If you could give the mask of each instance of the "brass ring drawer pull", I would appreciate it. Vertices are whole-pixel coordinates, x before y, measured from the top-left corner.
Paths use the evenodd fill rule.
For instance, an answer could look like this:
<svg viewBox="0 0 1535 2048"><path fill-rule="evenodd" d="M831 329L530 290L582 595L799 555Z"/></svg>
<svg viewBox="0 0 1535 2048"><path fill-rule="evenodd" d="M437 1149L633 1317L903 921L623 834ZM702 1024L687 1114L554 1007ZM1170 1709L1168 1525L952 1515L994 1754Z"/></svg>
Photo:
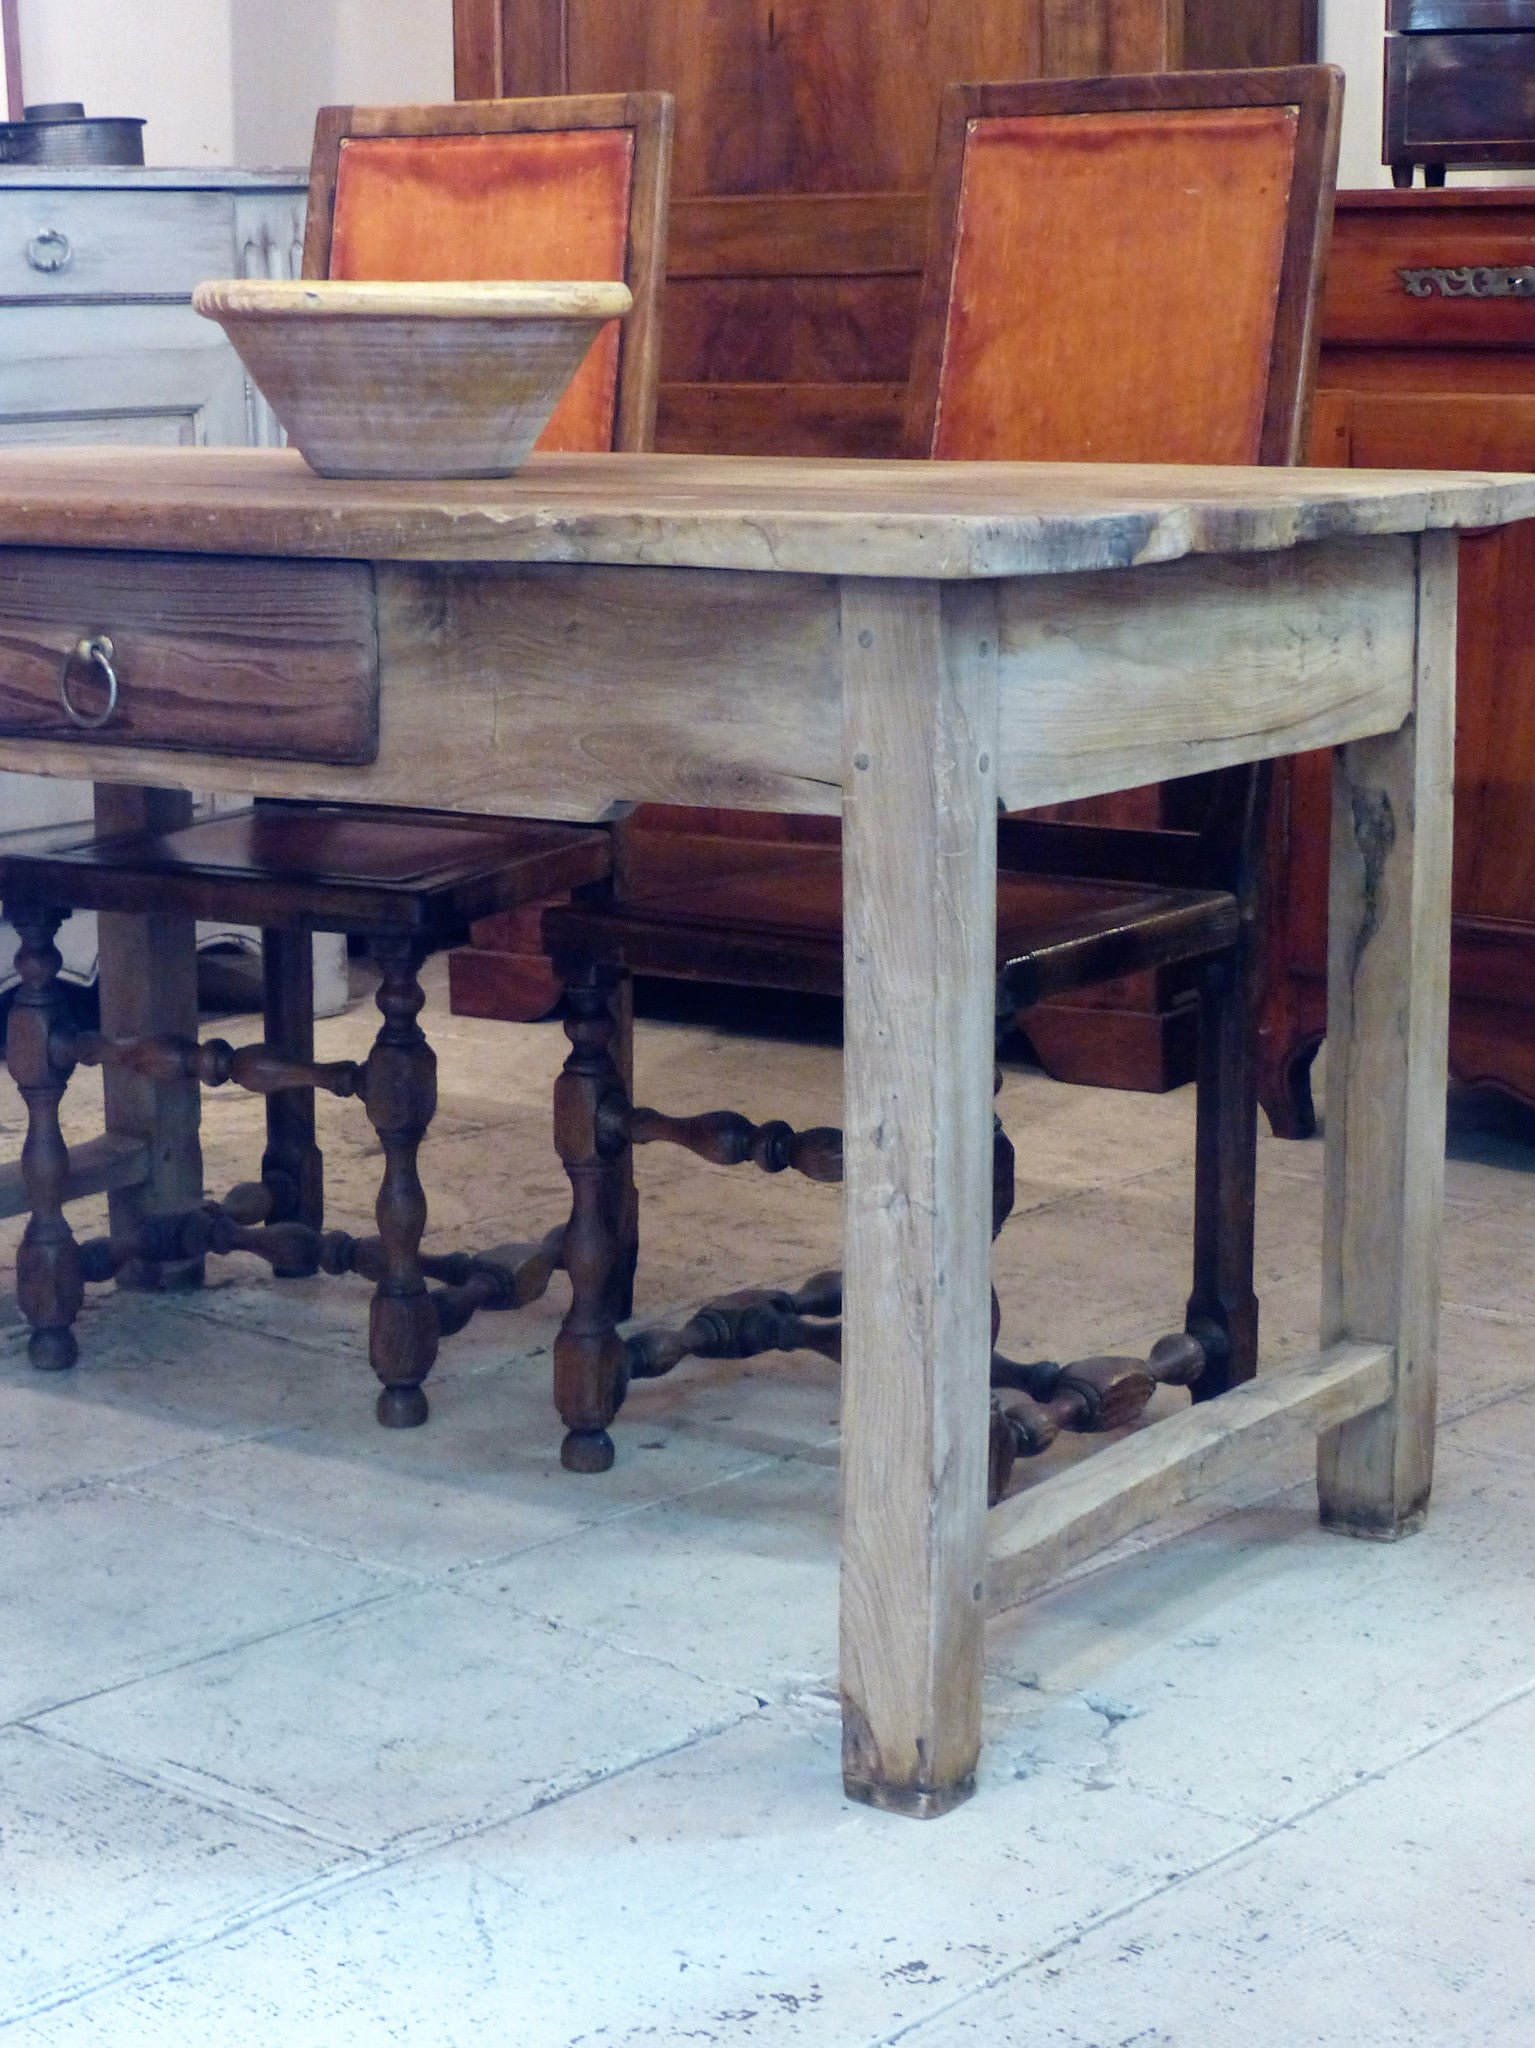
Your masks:
<svg viewBox="0 0 1535 2048"><path fill-rule="evenodd" d="M114 665L114 649L112 640L104 634L83 638L65 655L59 681L59 696L65 712L75 725L85 730L95 730L105 726L117 712L119 697L119 681ZM76 662L95 667L105 679L108 691L106 706L96 716L81 712L72 701L69 692L71 669Z"/></svg>

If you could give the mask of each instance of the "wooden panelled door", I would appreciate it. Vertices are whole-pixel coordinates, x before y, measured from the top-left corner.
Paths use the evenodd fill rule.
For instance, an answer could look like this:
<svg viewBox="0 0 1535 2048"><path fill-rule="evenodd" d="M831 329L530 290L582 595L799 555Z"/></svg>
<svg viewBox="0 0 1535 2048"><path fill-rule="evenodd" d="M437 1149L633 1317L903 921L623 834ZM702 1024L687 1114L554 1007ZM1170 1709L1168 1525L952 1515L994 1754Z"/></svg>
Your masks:
<svg viewBox="0 0 1535 2048"><path fill-rule="evenodd" d="M894 453L914 329L939 100L951 81L1079 76L1304 62L1316 55L1316 0L454 0L456 94L461 98L654 89L674 93L677 105L666 337L657 446L703 452Z"/></svg>

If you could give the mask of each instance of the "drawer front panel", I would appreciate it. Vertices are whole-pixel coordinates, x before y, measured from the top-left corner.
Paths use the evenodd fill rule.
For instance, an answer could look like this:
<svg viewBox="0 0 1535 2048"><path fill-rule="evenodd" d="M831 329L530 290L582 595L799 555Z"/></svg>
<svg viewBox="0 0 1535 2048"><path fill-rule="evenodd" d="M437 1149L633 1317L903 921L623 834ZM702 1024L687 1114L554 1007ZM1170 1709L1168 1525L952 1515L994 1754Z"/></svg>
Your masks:
<svg viewBox="0 0 1535 2048"><path fill-rule="evenodd" d="M213 751L258 759L360 764L376 760L378 748L378 651L373 576L364 564L54 550L0 550L0 735L128 746ZM75 655L82 640L108 639L117 700L102 724L87 731L78 721L107 713L112 691L102 664ZM67 691L78 718L71 718L60 693L67 667Z"/></svg>
<svg viewBox="0 0 1535 2048"><path fill-rule="evenodd" d="M1337 344L1535 350L1535 193L1530 205L1491 211L1451 205L1389 211L1340 208L1330 264L1323 320L1323 342Z"/></svg>
<svg viewBox="0 0 1535 2048"><path fill-rule="evenodd" d="M1502 148L1535 147L1535 31L1509 33L1394 35L1387 42L1387 158L1395 162L1419 150L1433 152L1496 146Z"/></svg>
<svg viewBox="0 0 1535 2048"><path fill-rule="evenodd" d="M205 192L31 189L0 192L0 302L63 301L86 298L188 297L197 282L237 274L232 200L227 194Z"/></svg>
<svg viewBox="0 0 1535 2048"><path fill-rule="evenodd" d="M1535 0L1388 0L1387 28L1403 31L1469 31L1535 29Z"/></svg>

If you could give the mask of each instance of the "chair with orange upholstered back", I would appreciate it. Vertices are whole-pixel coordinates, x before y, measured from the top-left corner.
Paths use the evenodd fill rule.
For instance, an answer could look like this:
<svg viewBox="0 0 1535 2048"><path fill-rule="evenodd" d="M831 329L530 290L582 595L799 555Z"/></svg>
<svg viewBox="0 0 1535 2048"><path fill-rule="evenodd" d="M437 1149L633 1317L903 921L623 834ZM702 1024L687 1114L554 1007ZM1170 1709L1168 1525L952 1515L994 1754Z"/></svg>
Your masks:
<svg viewBox="0 0 1535 2048"><path fill-rule="evenodd" d="M1324 66L1285 70L951 87L945 99L908 417L908 453L935 459L1284 464L1301 460L1316 348L1316 320L1335 178L1342 78ZM1186 966L1200 1034L1193 1292L1182 1333L1163 1340L1146 1360L994 1362L993 1490L1001 1488L1015 1455L1042 1450L1060 1428L1100 1430L1134 1419L1160 1379L1188 1383L1204 1399L1254 1373L1258 1306L1253 1290L1254 986L1266 775L1240 769L1163 793L1173 829L1103 825L1072 808L1002 821L1000 848L997 1013L1007 1023L1035 1002L1151 967ZM602 1011L621 977L640 972L841 994L841 883L835 847L784 844L772 874L672 877L660 888L547 912L545 939L583 1025L583 1073L598 1073ZM683 1328L620 1338L579 1298L556 1348L556 1386L572 1466L597 1470L613 1455L607 1428L630 1378L667 1371L685 1356L734 1356L807 1346L838 1355L839 1276L828 1273L795 1294L755 1291L709 1304ZM840 1133L753 1124L729 1113L683 1120L611 1105L618 1082L602 1075L610 1171L622 1170L620 1143L678 1142L708 1160L840 1179ZM1056 655L1036 585L1001 591L1005 657L1046 667ZM604 1224L573 1159L573 1232L586 1232L591 1292L603 1290ZM1011 1153L999 1128L993 1218L999 1228L1012 1203ZM1137 648L1103 651L1133 704ZM1154 604L1156 576L1137 587Z"/></svg>
<svg viewBox="0 0 1535 2048"><path fill-rule="evenodd" d="M416 1021L424 953L463 938L471 921L592 882L609 871L610 835L600 830L348 804L258 802L249 810L192 821L188 798L158 791L99 800L97 826L0 843L0 894L23 940L6 1057L29 1105L26 1189L31 1211L18 1268L18 1297L32 1326L31 1359L42 1369L71 1366L78 1352L72 1325L85 1280L196 1278L207 1250L249 1249L281 1275L352 1271L375 1281L369 1352L379 1380L378 1419L393 1427L426 1420L425 1380L439 1342L480 1308L517 1307L540 1291L559 1262L562 1231L489 1255L422 1256L426 1211L416 1159L435 1106L435 1059ZM324 108L317 119L304 258L306 276L386 280L623 279L633 293L633 313L601 332L539 442L546 451L642 450L653 433L672 107L666 95L639 94L402 108ZM260 1177L219 1202L170 1203L142 1183L113 1189L110 1236L77 1245L61 1212L69 1173L58 1132L57 1105L76 1063L98 1063L170 1088L231 1080L267 1096L267 1142ZM187 1036L146 1037L71 1031L59 990L53 932L73 907L252 923L263 930L265 1043L239 1050ZM381 969L383 1025L367 1062L314 1062L311 945L316 930L364 934ZM376 1238L323 1230L323 1183L314 1112L314 1088L362 1096L385 1153Z"/></svg>

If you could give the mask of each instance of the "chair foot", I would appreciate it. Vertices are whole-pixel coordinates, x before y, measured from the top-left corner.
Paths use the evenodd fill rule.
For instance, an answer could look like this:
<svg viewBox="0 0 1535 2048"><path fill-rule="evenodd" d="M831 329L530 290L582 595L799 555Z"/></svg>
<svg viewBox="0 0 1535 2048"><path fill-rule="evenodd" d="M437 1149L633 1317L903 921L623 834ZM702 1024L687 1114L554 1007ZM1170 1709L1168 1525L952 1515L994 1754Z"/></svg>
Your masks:
<svg viewBox="0 0 1535 2048"><path fill-rule="evenodd" d="M429 1417L429 1402L424 1389L418 1385L389 1385L381 1389L376 1402L376 1414L379 1424L385 1428L402 1429L418 1427L426 1423Z"/></svg>
<svg viewBox="0 0 1535 2048"><path fill-rule="evenodd" d="M571 1429L567 1434L561 1446L561 1465L567 1471L580 1474L598 1474L610 1470L615 1460L615 1449L612 1437L606 1429Z"/></svg>
<svg viewBox="0 0 1535 2048"><path fill-rule="evenodd" d="M62 1371L75 1366L79 1355L79 1347L73 1331L67 1327L34 1328L29 1340L29 1360L34 1369L41 1371Z"/></svg>

